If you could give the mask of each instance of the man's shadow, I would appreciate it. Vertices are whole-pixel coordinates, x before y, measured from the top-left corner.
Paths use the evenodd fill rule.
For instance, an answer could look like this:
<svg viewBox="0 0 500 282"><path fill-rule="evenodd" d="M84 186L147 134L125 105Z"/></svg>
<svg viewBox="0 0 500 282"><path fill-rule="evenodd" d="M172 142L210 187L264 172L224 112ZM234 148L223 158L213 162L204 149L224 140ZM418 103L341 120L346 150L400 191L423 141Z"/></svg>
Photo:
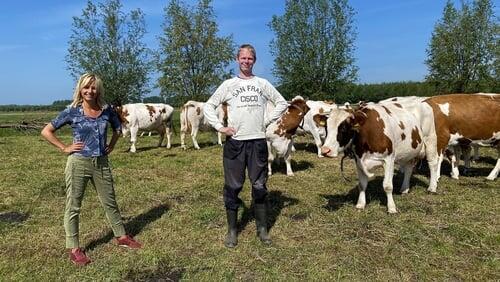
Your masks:
<svg viewBox="0 0 500 282"><path fill-rule="evenodd" d="M134 217L127 221L124 225L126 231L128 235L135 236L141 232L144 227L160 218L163 214L167 212L169 208L167 204L161 204L152 208L148 211ZM98 246L110 242L114 237L113 231L108 231L105 235L100 238L94 240L87 244L84 249L87 250L93 250Z"/></svg>
<svg viewBox="0 0 500 282"><path fill-rule="evenodd" d="M271 191L268 195L268 209L267 207L268 215L268 229L271 230L277 220L278 217L283 209L290 206L295 205L300 201L298 199L286 196L280 191ZM254 215L254 206L253 201L249 208L242 203L242 214L241 219L238 226L238 233L241 233L249 223L251 221L255 218Z"/></svg>

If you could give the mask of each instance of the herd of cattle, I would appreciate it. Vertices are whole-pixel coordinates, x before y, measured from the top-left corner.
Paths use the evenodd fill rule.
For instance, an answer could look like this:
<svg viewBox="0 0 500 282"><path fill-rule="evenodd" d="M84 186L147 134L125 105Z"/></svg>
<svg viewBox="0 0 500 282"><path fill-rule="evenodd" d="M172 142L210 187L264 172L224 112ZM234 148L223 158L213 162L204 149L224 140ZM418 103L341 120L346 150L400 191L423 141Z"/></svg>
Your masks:
<svg viewBox="0 0 500 282"><path fill-rule="evenodd" d="M299 96L295 97L281 117L267 127L266 134L269 152L269 174L272 174L271 165L276 156L285 159L287 175L293 175L291 164L291 154L293 150L293 136L307 134L312 135L317 148L318 157L336 157L341 152L355 159L359 183L359 194L356 207L362 209L366 206L365 192L369 179L373 177L373 168L384 167L383 187L387 197L388 213L398 212L392 197L393 186L392 182L395 166L398 165L404 174L401 192L408 193L411 175L417 160L427 159L430 173L428 192L435 192L440 175L441 163L445 156L451 161L453 179L459 177L458 163L462 153L466 169L470 166L470 151L473 147L477 157L477 146L491 146L497 149L497 163L486 179L495 180L500 172L500 94L478 93L476 94L454 94L429 97L395 97L375 103L364 103L339 105L329 102L305 100ZM128 104L116 108L122 123L124 136L130 131L131 153L136 151L135 145L139 131L156 131L160 134L159 147L167 135L167 148L171 147L173 107L166 104ZM201 130L213 130L204 117L203 112L204 102L189 101L182 106L180 114L181 132L181 147L186 149L185 135L190 133L194 148L200 149L196 139L197 133ZM218 117L223 124L227 124L227 105L223 104L217 109ZM268 114L272 111L273 105L269 103L267 109ZM222 139L219 132L217 143L222 145Z"/></svg>

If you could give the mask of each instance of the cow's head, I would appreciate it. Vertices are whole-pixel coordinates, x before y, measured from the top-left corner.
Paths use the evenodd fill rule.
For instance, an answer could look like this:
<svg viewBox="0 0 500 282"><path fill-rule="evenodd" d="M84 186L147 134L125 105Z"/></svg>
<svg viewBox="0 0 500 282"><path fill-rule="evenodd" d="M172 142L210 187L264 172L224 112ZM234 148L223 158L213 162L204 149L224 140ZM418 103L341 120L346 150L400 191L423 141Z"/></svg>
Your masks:
<svg viewBox="0 0 500 282"><path fill-rule="evenodd" d="M279 136L283 136L288 139L291 139L291 136L295 134L297 129L300 125L303 119L306 114L310 109L305 100L301 97L297 95L290 103L287 109L278 122L278 127L274 133Z"/></svg>
<svg viewBox="0 0 500 282"><path fill-rule="evenodd" d="M129 122L127 118L129 115L128 110L121 105L114 105L113 108L115 111L121 124L122 132L121 132L124 137L128 132L129 130L128 128L128 124Z"/></svg>
<svg viewBox="0 0 500 282"><path fill-rule="evenodd" d="M344 106L336 108L325 114L328 118L326 123L327 127L327 136L321 150L322 154L329 157L337 157L339 153L344 151L345 147L350 143L359 125L363 123L364 117L364 113L358 110L355 110L351 107Z"/></svg>

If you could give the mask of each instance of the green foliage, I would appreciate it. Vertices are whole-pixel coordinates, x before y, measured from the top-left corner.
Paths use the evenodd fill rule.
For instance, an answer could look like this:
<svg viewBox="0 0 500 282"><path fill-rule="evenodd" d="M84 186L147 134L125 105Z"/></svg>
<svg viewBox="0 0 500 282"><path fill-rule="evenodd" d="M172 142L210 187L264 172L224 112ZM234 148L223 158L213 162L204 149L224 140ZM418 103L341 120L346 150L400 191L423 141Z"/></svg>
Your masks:
<svg viewBox="0 0 500 282"><path fill-rule="evenodd" d="M165 103L165 99L160 96L150 96L148 97L144 97L142 100L143 103Z"/></svg>
<svg viewBox="0 0 500 282"><path fill-rule="evenodd" d="M190 7L180 1L172 0L165 9L164 34L160 38L160 50L158 56L158 68L161 73L158 83L162 96L166 98L172 98L183 104L187 100L194 100L205 101L215 88L232 74L227 71L227 67L234 57L233 53L234 47L232 36L222 37L217 36L218 28L210 0L200 0L195 8Z"/></svg>
<svg viewBox="0 0 500 282"><path fill-rule="evenodd" d="M433 96L437 94L435 88L431 83L425 82L416 82L409 81L405 82L395 82L375 84L354 84L348 85L342 89L333 97L326 96L324 99L331 100L335 97L335 102L341 104L345 102L355 103L359 101L375 102L392 97L401 96L417 96L422 97L429 96Z"/></svg>
<svg viewBox="0 0 500 282"><path fill-rule="evenodd" d="M357 76L357 68L354 64L354 43L356 34L353 22L354 10L349 5L347 0L299 0L297 1L286 1L285 12L283 16L274 16L269 25L276 35L275 39L271 41L271 52L275 57L274 73L279 80L280 89L285 97L290 98L298 94L310 97L311 99L318 100L327 93L336 93L345 85L353 82Z"/></svg>
<svg viewBox="0 0 500 282"><path fill-rule="evenodd" d="M490 0L475 0L470 4L464 1L460 10L455 9L451 0L447 2L443 12L443 17L435 26L427 51L428 57L425 62L430 70L426 80L435 85L440 92L451 93L494 92L500 91L499 79L500 81L499 64L500 51L499 38L499 29L498 18L494 16L493 6Z"/></svg>
<svg viewBox="0 0 500 282"><path fill-rule="evenodd" d="M119 0L108 0L104 3L100 3L96 6L93 2L89 0L80 17L73 17L73 25L72 34L69 41L68 53L65 58L71 75L76 79L84 72L97 73L103 80L106 92L104 97L109 102L119 102L123 103L140 101L142 96L150 91L148 74L152 69L151 58L151 52L141 40L146 32L143 12L139 9L133 10L128 14L124 14L121 10L122 6Z"/></svg>

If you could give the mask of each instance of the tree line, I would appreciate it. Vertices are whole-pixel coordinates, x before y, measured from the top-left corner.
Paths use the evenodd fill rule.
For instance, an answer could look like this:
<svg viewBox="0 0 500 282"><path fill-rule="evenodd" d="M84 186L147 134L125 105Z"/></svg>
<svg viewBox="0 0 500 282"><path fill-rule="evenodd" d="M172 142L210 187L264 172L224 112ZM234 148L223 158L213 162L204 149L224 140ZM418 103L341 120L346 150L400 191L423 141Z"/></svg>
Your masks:
<svg viewBox="0 0 500 282"><path fill-rule="evenodd" d="M288 100L298 94L313 100L333 100L338 103L364 101L375 101L394 96L427 96L450 93L499 92L500 54L499 34L500 28L491 0L463 1L460 8L455 7L451 0L446 2L441 19L436 23L427 50L425 63L429 70L424 82L396 82L373 84L357 84L358 69L354 55L356 37L355 12L347 0L286 0L284 15L273 15L268 24L275 36L270 45L274 61L273 73L277 80L277 87ZM74 16L66 61L71 74L76 80L84 71L99 74L105 83L107 102L122 103L137 102L150 100L179 105L190 99L204 101L222 81L233 75L228 65L235 59L236 45L231 35L220 36L215 14L211 0L200 0L192 7L179 0L170 0L164 9L164 16L158 50L150 50L142 40L147 31L143 13L139 8L124 14L120 0L107 0L100 2L89 0L81 15ZM153 87L159 88L159 97L146 97ZM158 80L151 82L150 77L153 72L159 73Z"/></svg>

